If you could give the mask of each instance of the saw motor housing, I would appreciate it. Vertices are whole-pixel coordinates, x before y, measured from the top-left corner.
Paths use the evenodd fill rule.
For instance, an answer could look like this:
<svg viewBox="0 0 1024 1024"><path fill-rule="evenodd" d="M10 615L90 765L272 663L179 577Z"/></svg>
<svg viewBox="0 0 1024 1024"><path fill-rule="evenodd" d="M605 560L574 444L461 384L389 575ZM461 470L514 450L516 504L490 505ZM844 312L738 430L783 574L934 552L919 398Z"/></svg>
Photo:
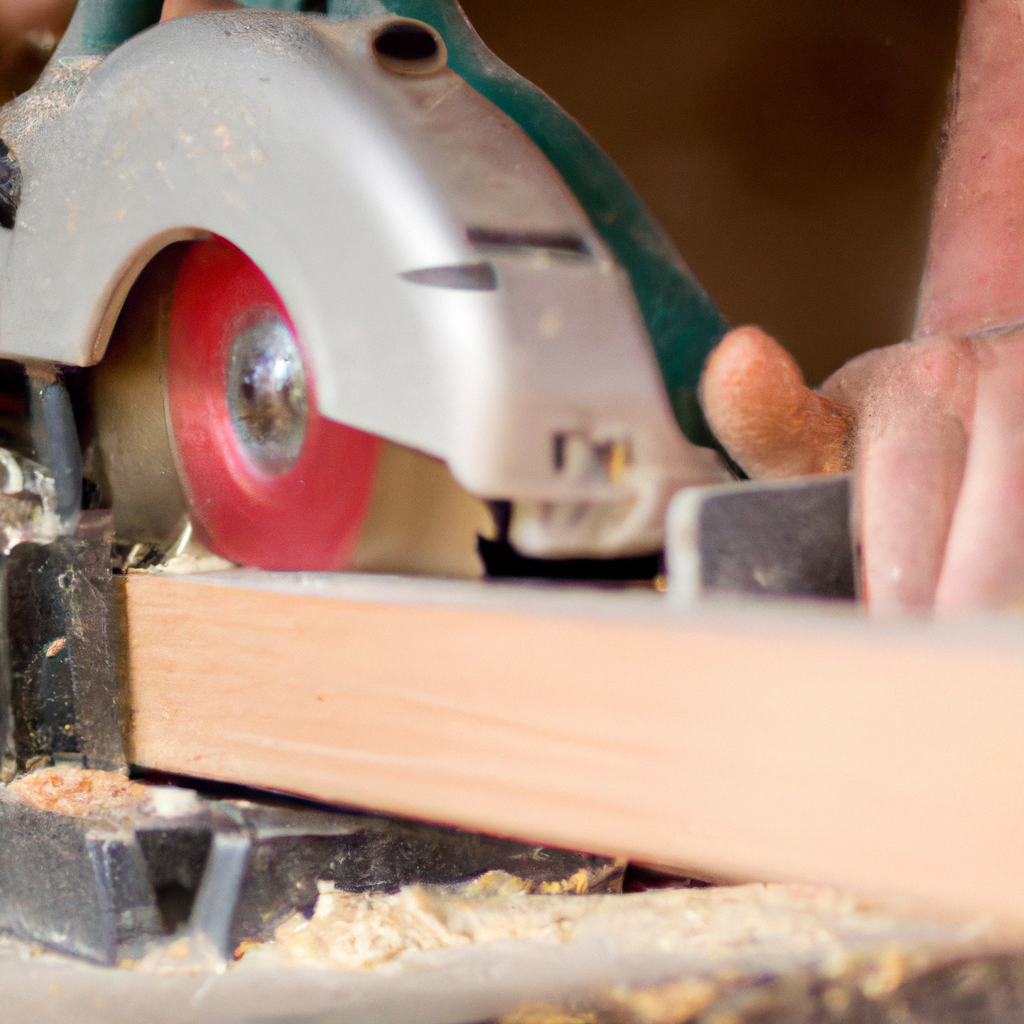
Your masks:
<svg viewBox="0 0 1024 1024"><path fill-rule="evenodd" d="M266 568L355 568L479 574L474 538L492 532L487 505L506 507L507 541L525 557L618 559L660 551L668 502L681 487L729 478L717 454L684 436L632 275L550 161L518 124L449 67L447 42L432 25L391 15L343 20L248 10L181 18L138 33L105 56L77 52L75 21L37 86L0 111L0 131L21 177L15 229L0 233L0 354L30 365L94 368L91 465L124 541L172 544L190 523L213 553ZM195 482L206 456L189 454L167 384L167 328L174 315L177 266L190 248L221 242L236 249L265 281L287 326L319 419L375 439L365 450L347 527L353 538L328 556L277 558L272 536L238 552L201 515L210 499ZM243 513L244 530L291 510L289 491L310 487L306 473ZM259 488L260 466L225 497ZM690 346L709 348L715 331L704 331ZM313 515L299 503L293 519Z"/></svg>

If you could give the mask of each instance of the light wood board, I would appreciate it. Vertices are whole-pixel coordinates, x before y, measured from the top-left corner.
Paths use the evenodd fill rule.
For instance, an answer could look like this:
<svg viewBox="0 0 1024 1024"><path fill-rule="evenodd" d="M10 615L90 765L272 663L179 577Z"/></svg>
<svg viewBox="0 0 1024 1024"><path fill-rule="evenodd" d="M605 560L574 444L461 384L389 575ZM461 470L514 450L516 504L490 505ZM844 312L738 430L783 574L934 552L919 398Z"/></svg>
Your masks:
<svg viewBox="0 0 1024 1024"><path fill-rule="evenodd" d="M612 593L361 577L274 575L242 571L203 577L132 575L127 580L132 759L144 767L235 782L605 853L743 878L822 880L869 893L897 893L956 910L987 911L1024 926L1024 619L984 619L952 625L870 623L837 611L775 607L678 611L653 592Z"/></svg>

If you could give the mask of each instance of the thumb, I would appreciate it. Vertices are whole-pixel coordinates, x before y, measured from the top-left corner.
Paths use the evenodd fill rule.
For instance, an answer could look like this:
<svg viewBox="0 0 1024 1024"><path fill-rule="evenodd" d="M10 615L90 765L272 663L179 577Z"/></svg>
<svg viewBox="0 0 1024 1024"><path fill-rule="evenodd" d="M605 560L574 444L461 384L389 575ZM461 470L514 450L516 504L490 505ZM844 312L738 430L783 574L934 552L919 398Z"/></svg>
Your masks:
<svg viewBox="0 0 1024 1024"><path fill-rule="evenodd" d="M700 390L701 403L710 428L734 460L753 479L767 480L843 472L851 467L853 417L845 407L820 396L805 385L801 371L791 355L759 327L748 326L732 330L709 356L702 375Z"/></svg>

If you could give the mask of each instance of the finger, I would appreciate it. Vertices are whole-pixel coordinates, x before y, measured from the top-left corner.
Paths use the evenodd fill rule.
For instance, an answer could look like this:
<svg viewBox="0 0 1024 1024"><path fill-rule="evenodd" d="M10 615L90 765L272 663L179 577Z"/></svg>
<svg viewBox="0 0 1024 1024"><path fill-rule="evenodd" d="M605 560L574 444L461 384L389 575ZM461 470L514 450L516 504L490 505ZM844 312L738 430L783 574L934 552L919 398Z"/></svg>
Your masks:
<svg viewBox="0 0 1024 1024"><path fill-rule="evenodd" d="M161 17L161 21L168 21L179 17L202 13L240 9L243 5L232 0L164 0Z"/></svg>
<svg viewBox="0 0 1024 1024"><path fill-rule="evenodd" d="M977 393L971 443L963 487L956 511L936 601L937 610L950 613L976 607L998 608L1024 601L1024 401L1024 337L1018 335L1010 339L979 344Z"/></svg>
<svg viewBox="0 0 1024 1024"><path fill-rule="evenodd" d="M711 429L735 461L754 479L768 480L846 471L849 466L852 420L846 409L806 388L799 366L785 350L759 327L742 327L730 332L708 358L701 381L701 403Z"/></svg>
<svg viewBox="0 0 1024 1024"><path fill-rule="evenodd" d="M849 361L827 379L817 390L818 394L852 411L856 419L856 410L863 406L875 388L906 363L912 346L908 342L866 352Z"/></svg>
<svg viewBox="0 0 1024 1024"><path fill-rule="evenodd" d="M943 333L964 335L1024 321L1024 134L1019 130L1024 117L1024 32L1020 0L965 0L953 104L947 127L948 142L934 198L929 250L915 335Z"/></svg>
<svg viewBox="0 0 1024 1024"><path fill-rule="evenodd" d="M967 455L969 410L965 407L972 388L970 347L922 342L897 348L858 411L861 425L857 443L857 491L865 597L872 612L883 615L901 611L929 609L933 603Z"/></svg>

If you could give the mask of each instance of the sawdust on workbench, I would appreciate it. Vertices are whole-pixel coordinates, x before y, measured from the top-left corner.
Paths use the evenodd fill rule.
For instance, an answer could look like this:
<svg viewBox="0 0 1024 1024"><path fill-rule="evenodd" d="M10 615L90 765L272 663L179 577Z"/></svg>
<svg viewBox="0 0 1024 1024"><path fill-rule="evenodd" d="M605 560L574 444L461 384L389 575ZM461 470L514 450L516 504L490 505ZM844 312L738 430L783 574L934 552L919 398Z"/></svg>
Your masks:
<svg viewBox="0 0 1024 1024"><path fill-rule="evenodd" d="M17 798L19 802L43 810L79 817L95 813L97 809L108 811L130 810L139 806L148 795L148 788L115 773L87 769L69 768L49 768L39 770L15 780L7 788L7 792Z"/></svg>
<svg viewBox="0 0 1024 1024"><path fill-rule="evenodd" d="M201 812L202 804L194 791L173 786L158 786L136 783L118 773L69 767L53 767L38 770L19 778L0 790L4 799L11 799L40 810L77 817L99 815L118 818L127 815L163 818L181 818Z"/></svg>
<svg viewBox="0 0 1024 1024"><path fill-rule="evenodd" d="M395 894L349 893L334 891L332 884L323 885L312 918L308 920L300 913L292 915L275 930L274 955L287 960L314 962L350 969L374 967L411 950L434 950L504 940L527 940L563 943L572 937L574 922L587 911L582 897L514 895L455 895L412 885Z"/></svg>
<svg viewBox="0 0 1024 1024"><path fill-rule="evenodd" d="M324 883L311 918L296 912L277 928L274 942L244 950L274 960L353 970L374 968L415 952L506 941L563 944L582 938L624 930L639 935L657 935L660 949L690 950L703 957L734 959L750 956L761 962L799 958L825 965L844 963L853 949L900 949L899 954L887 959L889 973L920 968L918 953L929 958L937 946L973 941L978 935L967 929L906 920L832 889L794 885L751 885L702 889L663 890L627 895L533 895L514 891L514 884L495 879L481 891L448 892L420 886L408 887L393 895L337 892L330 883ZM886 975L885 986L898 983Z"/></svg>

